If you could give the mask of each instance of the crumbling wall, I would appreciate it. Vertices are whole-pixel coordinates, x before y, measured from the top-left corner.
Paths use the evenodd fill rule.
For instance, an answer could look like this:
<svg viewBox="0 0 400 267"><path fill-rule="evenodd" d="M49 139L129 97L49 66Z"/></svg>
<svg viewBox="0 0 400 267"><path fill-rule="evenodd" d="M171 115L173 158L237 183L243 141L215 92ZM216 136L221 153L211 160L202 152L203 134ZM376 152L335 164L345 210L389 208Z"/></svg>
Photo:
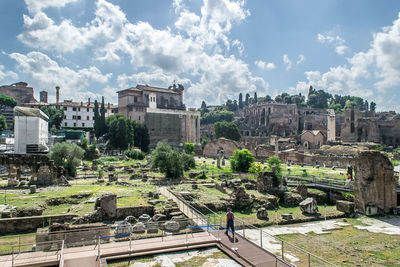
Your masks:
<svg viewBox="0 0 400 267"><path fill-rule="evenodd" d="M203 150L203 155L209 157L216 157L218 150L223 150L225 156L228 157L232 155L234 150L239 149L240 149L240 147L235 141L224 138L221 138L214 140L206 144Z"/></svg>
<svg viewBox="0 0 400 267"><path fill-rule="evenodd" d="M380 212L387 213L397 206L397 201L396 182L394 177L393 166L389 159L383 154L377 151L362 151L356 156L355 161L354 197L356 210L365 213L367 206L376 206Z"/></svg>

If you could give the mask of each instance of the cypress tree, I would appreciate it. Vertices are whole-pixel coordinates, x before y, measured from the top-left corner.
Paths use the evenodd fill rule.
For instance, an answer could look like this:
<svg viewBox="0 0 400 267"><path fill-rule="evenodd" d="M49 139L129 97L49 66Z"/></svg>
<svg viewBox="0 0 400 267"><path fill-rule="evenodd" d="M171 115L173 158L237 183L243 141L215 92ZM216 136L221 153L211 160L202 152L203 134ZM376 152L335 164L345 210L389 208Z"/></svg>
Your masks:
<svg viewBox="0 0 400 267"><path fill-rule="evenodd" d="M239 102L238 106L239 104L239 109L242 109L243 107L243 100L242 93L240 93L239 96Z"/></svg>
<svg viewBox="0 0 400 267"><path fill-rule="evenodd" d="M100 136L105 134L107 132L106 128L105 115L106 112L104 102L104 96L102 96L102 101L100 109L100 124L99 122L100 128L99 130Z"/></svg>
<svg viewBox="0 0 400 267"><path fill-rule="evenodd" d="M99 133L100 124L99 126L100 121L99 106L97 100L95 100L94 105L94 128L95 134L97 138L100 137L100 131Z"/></svg>

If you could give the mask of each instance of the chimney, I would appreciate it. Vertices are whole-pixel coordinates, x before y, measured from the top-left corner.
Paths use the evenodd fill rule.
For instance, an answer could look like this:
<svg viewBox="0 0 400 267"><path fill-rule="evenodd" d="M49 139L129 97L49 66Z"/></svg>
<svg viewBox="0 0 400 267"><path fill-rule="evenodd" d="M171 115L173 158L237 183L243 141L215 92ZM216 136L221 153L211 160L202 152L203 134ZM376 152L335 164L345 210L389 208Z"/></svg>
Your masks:
<svg viewBox="0 0 400 267"><path fill-rule="evenodd" d="M91 103L91 99L89 98L88 98L88 105L92 104Z"/></svg>
<svg viewBox="0 0 400 267"><path fill-rule="evenodd" d="M56 86L56 104L59 105L60 101L60 87L58 86Z"/></svg>
<svg viewBox="0 0 400 267"><path fill-rule="evenodd" d="M110 103L108 103L108 109L110 109Z"/></svg>
<svg viewBox="0 0 400 267"><path fill-rule="evenodd" d="M46 91L41 91L40 94L40 102L44 103L48 103L48 92Z"/></svg>

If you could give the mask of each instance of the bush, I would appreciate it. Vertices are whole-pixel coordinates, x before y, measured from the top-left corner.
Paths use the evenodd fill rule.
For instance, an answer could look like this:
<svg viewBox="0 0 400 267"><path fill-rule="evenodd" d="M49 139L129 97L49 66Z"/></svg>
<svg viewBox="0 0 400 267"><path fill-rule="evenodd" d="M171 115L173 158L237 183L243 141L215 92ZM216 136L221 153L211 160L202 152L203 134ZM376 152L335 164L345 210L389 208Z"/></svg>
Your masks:
<svg viewBox="0 0 400 267"><path fill-rule="evenodd" d="M204 171L203 172L195 177L195 179L207 179L207 177Z"/></svg>
<svg viewBox="0 0 400 267"><path fill-rule="evenodd" d="M236 149L233 154L230 158L232 172L248 172L251 165L254 161L254 158L250 152L246 149L241 150L237 149Z"/></svg>
<svg viewBox="0 0 400 267"><path fill-rule="evenodd" d="M184 146L184 152L188 154L190 154L194 153L194 144L192 143L185 143Z"/></svg>
<svg viewBox="0 0 400 267"><path fill-rule="evenodd" d="M274 186L278 186L281 182L282 180L281 167L281 163L278 157L277 156L273 156L269 158L267 162L269 168L272 172L273 167L275 167L275 169L274 173L277 179L273 181L274 185Z"/></svg>
<svg viewBox="0 0 400 267"><path fill-rule="evenodd" d="M135 150L125 150L124 153L124 155L132 159L137 160L143 160L145 157L145 153L141 151Z"/></svg>
<svg viewBox="0 0 400 267"><path fill-rule="evenodd" d="M152 151L150 160L152 169L157 169L161 172L165 174L166 177L174 179L182 177L184 170L188 170L195 167L195 163L193 155L190 155L176 149L172 149L169 145L161 142L159 142L156 148Z"/></svg>
<svg viewBox="0 0 400 267"><path fill-rule="evenodd" d="M187 171L193 168L195 168L196 164L195 165L195 160L192 154L182 153L182 158L184 166L184 170Z"/></svg>
<svg viewBox="0 0 400 267"><path fill-rule="evenodd" d="M257 162L253 162L252 164L251 162L251 165L249 169L249 172L252 173L257 174L263 171L264 169L263 165L262 164Z"/></svg>
<svg viewBox="0 0 400 267"><path fill-rule="evenodd" d="M76 176L76 167L79 165L84 154L84 150L76 144L69 144L65 142L57 143L52 147L50 151L49 156L54 162L56 166L62 166L67 172L69 176L74 177Z"/></svg>

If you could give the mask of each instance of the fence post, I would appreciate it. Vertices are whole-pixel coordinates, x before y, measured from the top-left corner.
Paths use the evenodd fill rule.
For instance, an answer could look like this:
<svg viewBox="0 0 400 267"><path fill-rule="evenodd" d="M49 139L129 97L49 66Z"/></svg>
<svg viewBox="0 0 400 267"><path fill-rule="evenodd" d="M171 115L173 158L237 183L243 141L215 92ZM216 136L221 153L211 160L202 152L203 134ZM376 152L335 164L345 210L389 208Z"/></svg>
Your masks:
<svg viewBox="0 0 400 267"><path fill-rule="evenodd" d="M308 267L312 266L311 265L311 257L309 252L308 254Z"/></svg>
<svg viewBox="0 0 400 267"><path fill-rule="evenodd" d="M97 258L98 262L98 266L100 267L100 255L101 251L100 253L100 248L101 240L99 235L98 240L98 257Z"/></svg>
<svg viewBox="0 0 400 267"><path fill-rule="evenodd" d="M12 247L12 267L14 267L14 247Z"/></svg>
<svg viewBox="0 0 400 267"><path fill-rule="evenodd" d="M260 229L260 247L262 248L263 247L262 240L263 235L262 234L262 229Z"/></svg>
<svg viewBox="0 0 400 267"><path fill-rule="evenodd" d="M244 221L242 221L243 235L244 239L245 237L245 232Z"/></svg>
<svg viewBox="0 0 400 267"><path fill-rule="evenodd" d="M282 239L281 244L281 246L282 260L284 260L284 242Z"/></svg>
<svg viewBox="0 0 400 267"><path fill-rule="evenodd" d="M132 233L130 233L129 242L129 250L131 253L132 249L131 243L132 239Z"/></svg>

